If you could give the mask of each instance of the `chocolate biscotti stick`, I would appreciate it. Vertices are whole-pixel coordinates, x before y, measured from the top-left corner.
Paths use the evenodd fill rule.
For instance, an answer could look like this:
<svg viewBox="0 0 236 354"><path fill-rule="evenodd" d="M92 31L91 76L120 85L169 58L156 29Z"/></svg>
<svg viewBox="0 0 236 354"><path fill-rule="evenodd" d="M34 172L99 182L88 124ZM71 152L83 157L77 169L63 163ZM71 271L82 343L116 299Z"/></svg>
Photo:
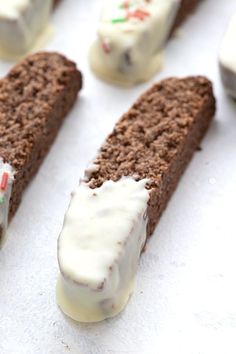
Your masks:
<svg viewBox="0 0 236 354"><path fill-rule="evenodd" d="M105 142L93 163L85 173L85 177L73 194L69 208L65 216L63 228L58 241L58 261L61 274L57 286L57 302L64 313L76 320L86 322L96 322L115 315L123 309L131 294L140 255L148 237L152 234L159 219L184 170L201 141L215 113L215 102L211 84L205 77L190 77L183 79L171 78L160 82L144 93L116 125L113 131Z"/></svg>
<svg viewBox="0 0 236 354"><path fill-rule="evenodd" d="M97 40L93 45L90 52L90 63L92 69L97 76L109 82L120 85L129 86L148 80L162 67L162 52L166 42L173 32L196 7L200 0L117 0L111 1L107 0L101 14L98 30Z"/></svg>
<svg viewBox="0 0 236 354"><path fill-rule="evenodd" d="M77 69L75 64L67 59L63 56L57 53L42 52L30 56L14 67L4 79L0 80L0 223L1 227L0 240L0 245L5 237L8 219L12 217L20 203L23 191L37 171L42 161L49 149L63 121L75 102L78 92L81 88L82 82L81 74Z"/></svg>
<svg viewBox="0 0 236 354"><path fill-rule="evenodd" d="M54 0L53 2L53 6L56 7L58 5L61 0Z"/></svg>
<svg viewBox="0 0 236 354"><path fill-rule="evenodd" d="M236 32L236 12L231 20L228 28L225 34L221 45L219 57L220 72L222 81L224 86L226 90L229 95L236 99L236 48L235 44Z"/></svg>
<svg viewBox="0 0 236 354"><path fill-rule="evenodd" d="M171 30L171 33L183 23L190 14L192 14L197 7L201 0L190 0L192 1L186 0L180 0L180 4L173 26Z"/></svg>

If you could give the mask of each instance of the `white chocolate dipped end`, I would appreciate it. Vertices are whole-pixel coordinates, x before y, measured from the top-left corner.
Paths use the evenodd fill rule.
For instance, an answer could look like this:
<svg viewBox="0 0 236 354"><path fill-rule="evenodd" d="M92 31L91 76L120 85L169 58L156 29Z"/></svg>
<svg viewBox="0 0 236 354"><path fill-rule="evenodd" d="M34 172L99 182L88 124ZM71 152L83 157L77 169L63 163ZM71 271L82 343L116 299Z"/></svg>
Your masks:
<svg viewBox="0 0 236 354"><path fill-rule="evenodd" d="M18 18L21 12L25 10L30 4L31 1L32 3L32 0L11 0L9 1L0 1L0 17L14 18Z"/></svg>
<svg viewBox="0 0 236 354"><path fill-rule="evenodd" d="M163 54L162 49L169 35L178 11L180 4L180 0L132 0L128 1L120 0L109 0L103 10L100 19L98 31L98 38L91 48L90 53L90 64L93 71L98 77L111 83L123 86L131 86L148 80L161 68L163 61Z"/></svg>
<svg viewBox="0 0 236 354"><path fill-rule="evenodd" d="M51 30L48 25L49 16L52 8L53 0L2 0L0 3L0 56L6 59L14 60L19 58L28 53L29 51L39 47L42 43L46 41L46 38L51 36Z"/></svg>
<svg viewBox="0 0 236 354"><path fill-rule="evenodd" d="M146 232L147 218L146 214L149 197L149 192L145 187L147 180L136 181L130 177L125 177L116 182L106 180L100 188L91 189L86 183L81 184L73 194L71 202L64 221L64 225L58 241L58 260L61 273L57 285L57 302L62 311L74 320L82 322L97 322L116 315L123 310L132 292L140 255L146 240Z"/></svg>
<svg viewBox="0 0 236 354"><path fill-rule="evenodd" d="M4 163L2 158L0 158L0 248L2 247L6 239L6 232L8 224L9 207L10 197L11 199L12 186L14 179L14 170L8 163Z"/></svg>
<svg viewBox="0 0 236 354"><path fill-rule="evenodd" d="M235 13L231 20L222 42L219 55L219 59L221 75L223 83L228 94L236 98L236 48L235 44L236 34L236 15Z"/></svg>

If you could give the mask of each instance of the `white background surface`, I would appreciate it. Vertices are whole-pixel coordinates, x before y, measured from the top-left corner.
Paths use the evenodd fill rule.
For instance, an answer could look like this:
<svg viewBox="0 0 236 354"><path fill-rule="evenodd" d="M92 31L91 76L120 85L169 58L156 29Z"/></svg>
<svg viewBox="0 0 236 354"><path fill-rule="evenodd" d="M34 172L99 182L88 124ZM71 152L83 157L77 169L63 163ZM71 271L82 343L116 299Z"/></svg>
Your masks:
<svg viewBox="0 0 236 354"><path fill-rule="evenodd" d="M128 90L112 87L97 80L90 72L87 61L88 49L95 35L97 20L101 1L63 0L52 18L57 33L48 48L62 51L77 62L84 75L84 89L73 111L65 122L55 143L38 174L25 193L22 203L10 226L8 242L0 254L0 354L61 354L65 353L86 354L174 354L236 354L236 294L235 283L236 261L236 233L235 229L236 193L236 104L227 98L220 83L217 62L218 48L227 23L236 6L235 0L205 0L194 16L190 18L182 28L180 37L169 42L166 52L166 64L164 69L153 81L173 75L205 74L213 80L218 101L218 113L202 145L203 151L196 153L170 202L140 263L135 292L125 311L117 317L95 325L76 324L65 318L58 309L55 302L55 287L57 275L56 244L71 191L77 184L87 163L93 156L117 120L150 83ZM0 61L0 74L4 75L11 65Z"/></svg>

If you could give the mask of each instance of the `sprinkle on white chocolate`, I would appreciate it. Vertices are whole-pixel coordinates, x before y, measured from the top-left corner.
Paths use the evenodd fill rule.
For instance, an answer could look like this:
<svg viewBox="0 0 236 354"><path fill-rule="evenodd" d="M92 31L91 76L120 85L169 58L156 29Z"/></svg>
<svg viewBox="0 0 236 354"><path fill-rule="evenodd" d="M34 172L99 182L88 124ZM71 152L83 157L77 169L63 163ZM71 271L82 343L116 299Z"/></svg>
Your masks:
<svg viewBox="0 0 236 354"><path fill-rule="evenodd" d="M0 159L0 248L1 248L5 241L6 237L6 232L8 224L9 204L11 195L13 180L14 182L14 170L8 163L4 163L1 157Z"/></svg>
<svg viewBox="0 0 236 354"><path fill-rule="evenodd" d="M150 79L160 67L162 63L162 59L161 50L168 37L178 10L180 2L179 0L130 0L126 1L122 0L109 0L103 10L101 16L98 31L98 39L91 48L90 57L91 68L97 76L107 81L118 84L125 85L131 85Z"/></svg>
<svg viewBox="0 0 236 354"><path fill-rule="evenodd" d="M116 182L106 180L100 188L91 189L86 183L80 185L74 193L68 210L66 214L62 231L58 241L58 258L61 274L58 281L57 290L57 301L63 312L75 320L83 322L96 322L115 315L124 308L132 292L140 254L146 240L146 231L147 219L146 215L149 192L145 187L148 180L135 181L132 177L125 177Z"/></svg>

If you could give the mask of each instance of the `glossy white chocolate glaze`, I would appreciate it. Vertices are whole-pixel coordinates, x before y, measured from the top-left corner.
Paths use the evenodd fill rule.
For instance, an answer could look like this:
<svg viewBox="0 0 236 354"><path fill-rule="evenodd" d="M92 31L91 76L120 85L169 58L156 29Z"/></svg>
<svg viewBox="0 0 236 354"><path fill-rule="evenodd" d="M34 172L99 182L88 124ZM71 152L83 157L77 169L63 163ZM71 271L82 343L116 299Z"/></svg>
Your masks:
<svg viewBox="0 0 236 354"><path fill-rule="evenodd" d="M17 18L24 9L31 4L29 3L33 0L3 0L1 1L0 2L0 17L15 18Z"/></svg>
<svg viewBox="0 0 236 354"><path fill-rule="evenodd" d="M147 219L146 213L149 196L149 192L145 187L147 180L136 181L130 177L125 177L116 182L106 180L100 188L91 189L86 183L80 184L73 194L70 205L65 217L63 228L58 241L58 260L61 273L57 285L57 301L62 311L72 319L83 322L97 322L118 314L125 306L132 292L140 254L145 243Z"/></svg>
<svg viewBox="0 0 236 354"><path fill-rule="evenodd" d="M236 40L236 13L232 18L229 25L227 30L223 38L223 39L220 50L219 59L221 64L225 67L232 71L236 74L236 44L235 46Z"/></svg>
<svg viewBox="0 0 236 354"><path fill-rule="evenodd" d="M4 1L0 6L0 56L5 58L16 59L27 53L35 44L38 37L43 31L47 27L48 21L52 6L52 0L8 0Z"/></svg>
<svg viewBox="0 0 236 354"><path fill-rule="evenodd" d="M91 68L98 77L112 83L124 86L130 86L150 79L160 68L162 64L162 49L169 35L175 19L180 4L180 0L139 0L129 1L115 0L111 1L109 0L103 10L100 19L98 31L98 38L91 48L90 53L90 60Z"/></svg>
<svg viewBox="0 0 236 354"><path fill-rule="evenodd" d="M12 186L14 179L14 170L8 163L4 163L2 158L0 158L0 248L2 247L6 239L6 232L8 224L9 206L9 204L11 196ZM5 187L4 184L4 176L6 181L5 183Z"/></svg>
<svg viewBox="0 0 236 354"><path fill-rule="evenodd" d="M235 46L236 30L236 13L232 18L223 39L220 50L219 57L219 64L222 82L228 95L236 99L236 50Z"/></svg>

